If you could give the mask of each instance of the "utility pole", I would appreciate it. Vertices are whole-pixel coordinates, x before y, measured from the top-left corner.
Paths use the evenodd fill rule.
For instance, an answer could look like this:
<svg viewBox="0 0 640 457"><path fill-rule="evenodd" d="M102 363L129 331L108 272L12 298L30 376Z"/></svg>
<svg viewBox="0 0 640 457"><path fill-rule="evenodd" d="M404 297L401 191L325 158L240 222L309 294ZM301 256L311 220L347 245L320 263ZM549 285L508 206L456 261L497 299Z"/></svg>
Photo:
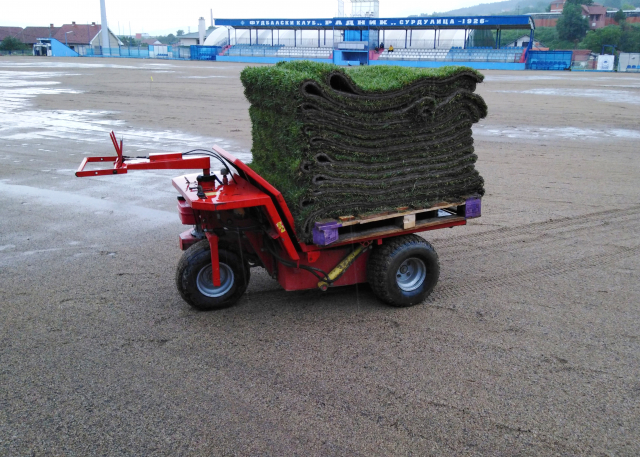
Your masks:
<svg viewBox="0 0 640 457"><path fill-rule="evenodd" d="M108 29L106 10L105 4L105 0L100 0L101 12L101 37L103 52L104 57L104 50L110 48L110 39Z"/></svg>

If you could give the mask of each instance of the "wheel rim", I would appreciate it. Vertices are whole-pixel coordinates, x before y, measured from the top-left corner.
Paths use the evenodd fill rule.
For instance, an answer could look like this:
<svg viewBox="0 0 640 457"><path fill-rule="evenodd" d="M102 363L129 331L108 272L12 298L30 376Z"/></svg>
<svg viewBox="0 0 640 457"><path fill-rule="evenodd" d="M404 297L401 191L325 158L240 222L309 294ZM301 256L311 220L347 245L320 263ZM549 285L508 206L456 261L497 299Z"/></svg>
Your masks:
<svg viewBox="0 0 640 457"><path fill-rule="evenodd" d="M203 295L214 298L223 296L225 294L232 288L234 280L234 274L231 268L227 265L223 263L220 263L220 278L221 286L217 287L213 285L212 276L212 266L210 264L201 269L197 277L197 285L198 289Z"/></svg>
<svg viewBox="0 0 640 457"><path fill-rule="evenodd" d="M400 289L406 292L411 292L421 287L426 278L427 270L424 262L418 258L408 258L401 264L396 273L396 283Z"/></svg>

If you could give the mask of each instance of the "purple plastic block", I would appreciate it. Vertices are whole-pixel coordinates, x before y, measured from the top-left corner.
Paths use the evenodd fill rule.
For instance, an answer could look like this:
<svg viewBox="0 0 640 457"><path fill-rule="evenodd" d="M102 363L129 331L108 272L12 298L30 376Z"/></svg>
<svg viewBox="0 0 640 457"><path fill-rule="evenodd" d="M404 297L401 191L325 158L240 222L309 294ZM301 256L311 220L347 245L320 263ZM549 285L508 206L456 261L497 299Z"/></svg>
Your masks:
<svg viewBox="0 0 640 457"><path fill-rule="evenodd" d="M466 200L465 209L465 218L475 218L481 216L481 198L471 198Z"/></svg>
<svg viewBox="0 0 640 457"><path fill-rule="evenodd" d="M334 221L325 222L324 223L316 222L313 231L313 242L318 245L325 246L330 244L338 240L338 228L343 226L341 223Z"/></svg>

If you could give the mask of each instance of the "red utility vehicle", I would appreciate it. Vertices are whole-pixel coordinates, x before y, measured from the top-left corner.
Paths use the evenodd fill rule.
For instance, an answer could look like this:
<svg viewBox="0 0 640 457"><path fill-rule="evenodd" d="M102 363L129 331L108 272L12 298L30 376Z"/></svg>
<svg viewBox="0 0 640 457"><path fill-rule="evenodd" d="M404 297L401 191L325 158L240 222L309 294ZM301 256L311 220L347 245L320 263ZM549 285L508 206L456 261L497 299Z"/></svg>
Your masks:
<svg viewBox="0 0 640 457"><path fill-rule="evenodd" d="M180 248L184 251L176 271L176 283L181 296L192 306L201 310L212 310L232 306L242 295L248 286L251 267L263 267L288 291L349 285L368 282L376 295L385 302L394 306L410 306L420 303L431 293L439 277L438 258L433 246L414 233L463 225L471 218L480 216L480 196L471 196L456 202L443 202L431 208L416 209L400 208L396 211L360 217L349 216L316 222L313 232L313 244L306 243L297 237L293 218L282 195L248 166L221 148L214 146L212 151L199 149L183 153L153 153L147 158L130 158L123 155L121 139L119 145L113 132L111 138L118 156L85 158L75 175L81 177L126 173L130 170L155 169L201 169L203 174L188 174L172 179L178 193L178 211L182 223L194 227L178 235ZM113 162L113 169L85 170L87 163ZM211 158L217 159L223 166L218 174L211 173Z"/></svg>

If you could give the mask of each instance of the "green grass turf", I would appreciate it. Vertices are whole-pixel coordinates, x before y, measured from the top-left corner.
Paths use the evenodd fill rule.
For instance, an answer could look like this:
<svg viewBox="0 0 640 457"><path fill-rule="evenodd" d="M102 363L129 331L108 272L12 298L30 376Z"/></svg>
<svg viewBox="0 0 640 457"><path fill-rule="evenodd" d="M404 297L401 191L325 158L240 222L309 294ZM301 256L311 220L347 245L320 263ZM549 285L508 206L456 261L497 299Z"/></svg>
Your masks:
<svg viewBox="0 0 640 457"><path fill-rule="evenodd" d="M318 219L405 206L425 207L440 201L474 193L483 193L483 181L475 169L471 125L486 116L487 108L482 98L472 92L484 76L473 69L453 66L430 69L385 66L347 68L305 61L293 61L262 67L247 67L240 76L250 105L253 141L253 168L282 193L294 216L299 237L309 241L313 222Z"/></svg>

